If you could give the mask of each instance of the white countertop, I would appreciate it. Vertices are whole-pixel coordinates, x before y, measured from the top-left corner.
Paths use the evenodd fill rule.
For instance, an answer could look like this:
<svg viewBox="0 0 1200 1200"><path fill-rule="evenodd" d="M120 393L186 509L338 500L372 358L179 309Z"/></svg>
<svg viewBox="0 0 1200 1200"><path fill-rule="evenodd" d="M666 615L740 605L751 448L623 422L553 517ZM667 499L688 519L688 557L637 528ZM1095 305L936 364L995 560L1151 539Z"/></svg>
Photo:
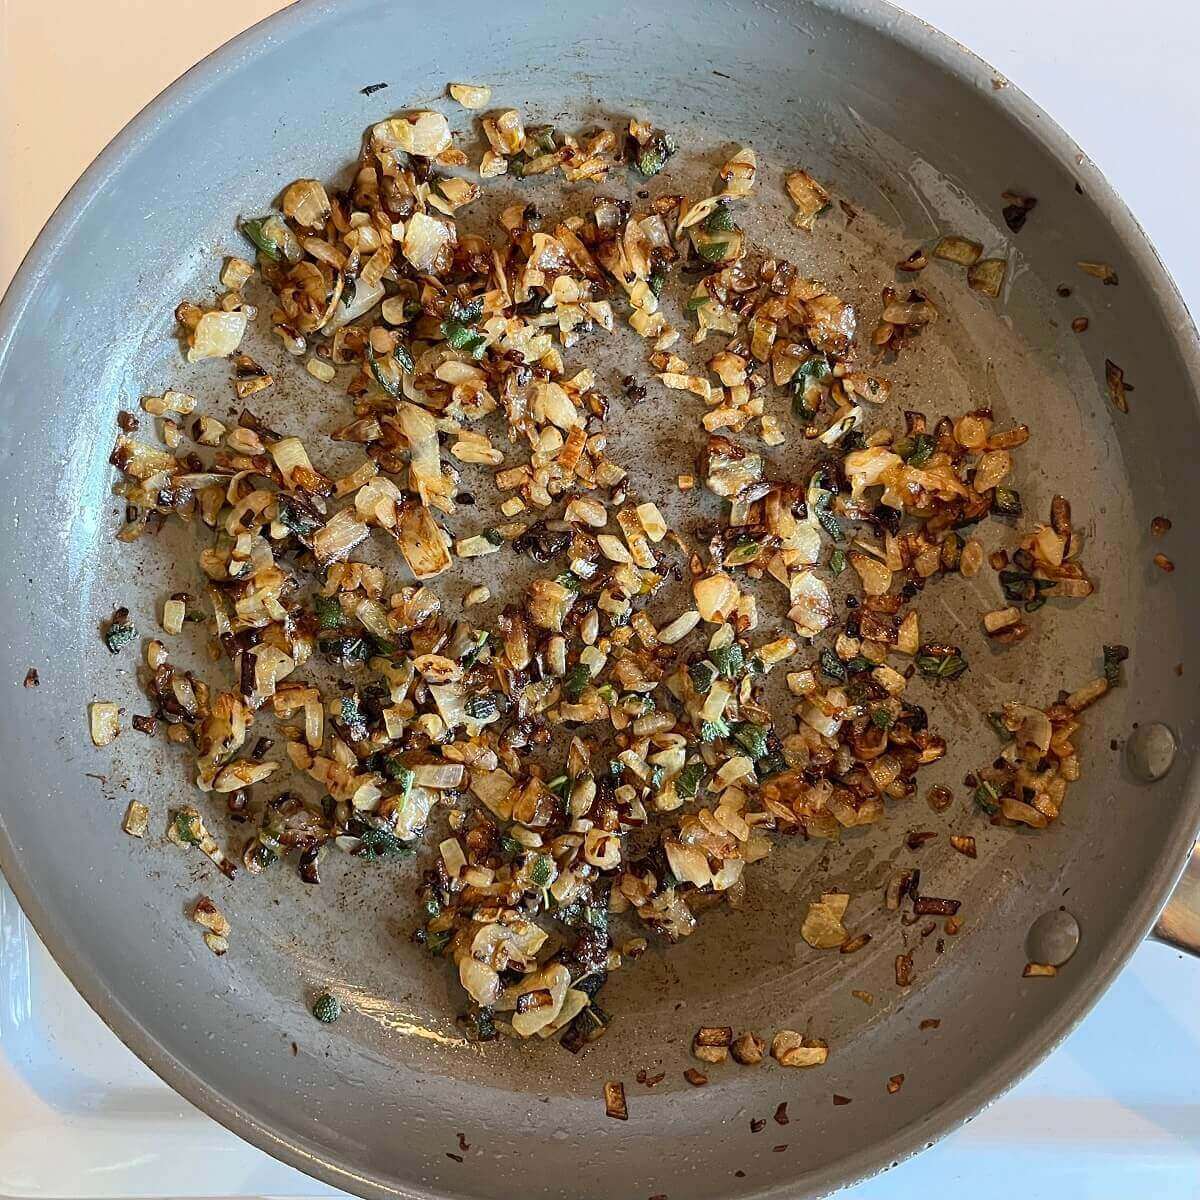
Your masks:
<svg viewBox="0 0 1200 1200"><path fill-rule="evenodd" d="M937 1199L969 1189L972 1200L1124 1199L1133 1193L1174 1200L1200 1196L1200 1009L1195 1002L1200 966L1160 946L1146 945L1075 1034L1021 1086L937 1148L846 1194L856 1200L885 1200L922 1194ZM181 1101L125 1050L75 994L25 923L10 894L0 881L0 1197L326 1196L336 1194L244 1144ZM1200 175L1193 122L1200 109L1200 7L1181 0L1144 0L1135 8L1105 9L1093 0L909 0L907 7L980 53L1056 118L1098 163L1143 223L1195 312L1200 312L1200 258L1194 226ZM144 103L201 56L281 4L266 0L0 0L0 288L5 284L46 217L92 156Z"/></svg>

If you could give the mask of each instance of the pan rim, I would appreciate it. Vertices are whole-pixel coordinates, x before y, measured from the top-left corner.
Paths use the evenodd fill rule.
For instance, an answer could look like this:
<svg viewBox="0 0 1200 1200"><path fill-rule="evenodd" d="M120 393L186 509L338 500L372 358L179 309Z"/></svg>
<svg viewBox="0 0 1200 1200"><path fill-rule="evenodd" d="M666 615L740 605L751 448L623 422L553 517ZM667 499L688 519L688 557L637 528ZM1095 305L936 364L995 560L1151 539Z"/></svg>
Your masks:
<svg viewBox="0 0 1200 1200"><path fill-rule="evenodd" d="M746 1200L823 1195L875 1175L952 1132L1007 1092L1064 1040L1103 994L1148 932L1186 864L1200 824L1200 791L1194 770L1185 784L1186 803L1164 843L1159 865L1108 940L1110 953L1086 974L1071 977L1071 990L1047 1020L958 1094L891 1136L805 1177L801 1192L785 1183L743 1193ZM0 809L0 868L35 930L79 993L118 1038L177 1093L235 1134L279 1160L327 1184L376 1200L440 1200L454 1193L408 1188L335 1162L310 1140L272 1126L210 1085L153 1036L107 984L65 923L41 905L34 880L26 875ZM923 20L885 0L807 0L818 7L884 34L958 81L978 87L984 103L1002 107L1045 152L1087 180L1091 196L1123 248L1153 283L1158 320L1164 325L1190 379L1194 395L1200 395L1200 336L1174 281L1142 227L1100 171L1058 124L1013 83L992 96L989 82L1001 75L979 56ZM205 57L144 106L104 148L56 207L18 268L0 304L0 382L27 303L55 263L63 243L96 194L121 170L143 141L174 114L252 60L266 43L282 40L345 11L345 0L301 0L261 20Z"/></svg>

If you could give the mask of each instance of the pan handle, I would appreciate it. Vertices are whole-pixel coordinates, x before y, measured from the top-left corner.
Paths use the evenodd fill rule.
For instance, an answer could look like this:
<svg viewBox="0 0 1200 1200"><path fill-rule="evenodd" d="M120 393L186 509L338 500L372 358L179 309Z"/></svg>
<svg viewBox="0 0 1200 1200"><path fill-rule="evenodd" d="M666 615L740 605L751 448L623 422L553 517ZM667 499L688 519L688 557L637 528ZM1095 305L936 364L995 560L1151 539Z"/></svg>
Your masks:
<svg viewBox="0 0 1200 1200"><path fill-rule="evenodd" d="M1196 843L1173 893L1161 913L1151 933L1154 939L1195 956L1200 956L1200 842Z"/></svg>

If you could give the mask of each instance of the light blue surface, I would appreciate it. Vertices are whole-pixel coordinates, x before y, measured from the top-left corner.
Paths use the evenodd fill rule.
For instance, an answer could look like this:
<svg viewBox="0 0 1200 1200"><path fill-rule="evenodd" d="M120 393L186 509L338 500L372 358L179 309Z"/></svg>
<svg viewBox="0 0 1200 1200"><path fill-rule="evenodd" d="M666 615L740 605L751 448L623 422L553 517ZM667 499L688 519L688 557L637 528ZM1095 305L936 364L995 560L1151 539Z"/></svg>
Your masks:
<svg viewBox="0 0 1200 1200"><path fill-rule="evenodd" d="M1096 1008L1056 1053L1011 1093L937 1147L842 1195L847 1200L888 1200L968 1196L970 1200L1122 1200L1144 1196L1159 1200L1194 1200L1200 1193L1200 963L1156 944L1146 944ZM338 1194L267 1157L189 1107L128 1053L79 998L33 934L6 886L0 881L0 1196L104 1198L114 1197L329 1196Z"/></svg>

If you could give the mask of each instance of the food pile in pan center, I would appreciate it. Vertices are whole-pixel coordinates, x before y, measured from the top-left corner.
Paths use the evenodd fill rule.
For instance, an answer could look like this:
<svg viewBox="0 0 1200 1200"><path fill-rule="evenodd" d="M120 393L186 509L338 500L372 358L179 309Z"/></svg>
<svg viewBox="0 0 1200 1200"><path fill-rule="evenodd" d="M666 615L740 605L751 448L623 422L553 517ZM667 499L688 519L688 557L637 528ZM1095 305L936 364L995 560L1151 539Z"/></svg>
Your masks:
<svg viewBox="0 0 1200 1200"><path fill-rule="evenodd" d="M285 189L277 212L239 224L258 257L226 261L217 300L176 309L188 359L228 358L242 411L235 425L201 413L182 390L144 400L164 445L151 445L126 413L114 453L131 541L177 519L194 533L201 587L167 600L142 672L154 711L133 724L194 751L197 800L168 814L168 836L231 874L297 869L312 884L327 853L389 859L437 843L418 885L425 915L415 937L459 977L470 1036L554 1037L576 1051L609 1025L598 996L610 971L630 965L651 938L689 938L708 907L743 904L749 872L784 838L835 838L917 792L919 769L944 757L946 744L905 692L914 673L953 687L969 663L925 623L919 601L940 575L996 569L1007 603L980 617L998 643L1020 641L1045 599L1090 593L1067 500L1057 497L1048 524L1031 520L1011 482L1028 428L998 425L989 411L881 419L892 389L882 371L939 313L917 287L889 288L865 329L851 305L745 236L738 221L762 187L787 188L797 226L817 238L830 195L799 168L765 181L749 147L718 167L709 194L690 198L671 192L672 137L640 121L575 137L529 125L511 108L481 118L487 149L471 164L439 112L412 113L373 126L345 191L302 178ZM721 524L675 530L609 449L610 403L588 358L623 321L643 339L658 397L695 426L696 468L675 481L724 500ZM1040 710L1015 702L993 716L1001 743L983 750L976 797L994 822L1046 827L1080 770L1073 740L1081 711L1107 687L1105 678ZM320 449L258 419L251 406L274 379L240 348L256 309L244 291L263 284L271 297L261 316L346 416L332 438L360 448L359 465L338 478L322 472ZM439 598L459 559L486 557L532 559L537 575L521 594L474 587L454 620ZM504 207L496 224L470 218L488 180L538 175L582 186ZM999 297L1006 266L963 238L945 237L929 254L966 267L969 287ZM832 893L810 908L803 931L811 945L851 952L868 939L844 929L845 897ZM170 643L192 622L210 637L208 678L172 665ZM207 899L194 914L217 954L237 935ZM1012 547L986 559L972 527L999 514ZM93 705L92 738L105 745L120 732L116 705ZM781 476L772 453L800 442L809 465L801 478ZM227 806L243 842L221 847L204 820ZM463 478L496 500L500 521L484 526ZM786 623L763 627L757 597L785 597ZM132 618L118 611L107 633L115 653L135 637ZM450 93L467 109L487 107L488 89L455 84ZM915 893L914 909L953 916L959 902ZM633 171L639 200L607 196L605 183ZM783 674L789 703L765 704L767 677ZM897 267L913 283L929 259L920 249ZM824 1061L819 1046L796 1042L797 1066ZM853 594L835 605L830 582L845 571ZM125 828L143 834L150 814L132 805ZM665 301L666 281L686 281L683 304Z"/></svg>

